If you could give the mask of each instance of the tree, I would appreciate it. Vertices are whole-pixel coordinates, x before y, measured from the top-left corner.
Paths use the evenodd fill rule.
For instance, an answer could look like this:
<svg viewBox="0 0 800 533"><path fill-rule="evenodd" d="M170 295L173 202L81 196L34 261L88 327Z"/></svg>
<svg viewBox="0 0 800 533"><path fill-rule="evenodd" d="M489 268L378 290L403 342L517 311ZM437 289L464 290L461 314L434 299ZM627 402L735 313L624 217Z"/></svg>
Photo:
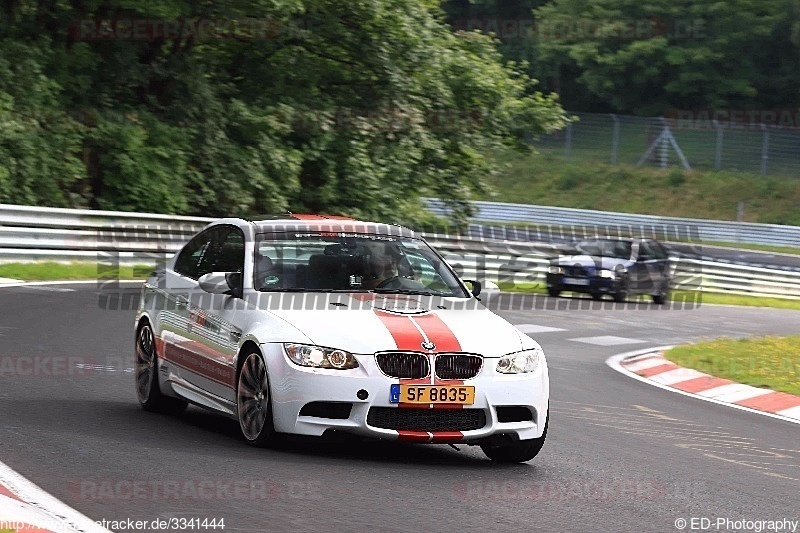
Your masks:
<svg viewBox="0 0 800 533"><path fill-rule="evenodd" d="M791 26L798 21L797 0L732 0L728 2L703 2L676 0L554 0L535 11L541 32L536 47L543 62L539 72L558 75L565 90L565 103L574 110L573 99L581 103L584 110L609 110L646 115L660 115L671 109L714 108L735 108L796 105L800 68L797 41L792 42ZM578 97L581 89L592 96L587 99ZM781 82L775 87L776 73Z"/></svg>
<svg viewBox="0 0 800 533"><path fill-rule="evenodd" d="M61 141L47 124L37 126L44 154L15 147L5 131L0 132L0 201L33 203L86 204L99 208L213 215L250 215L286 210L340 213L392 221L409 221L420 215L420 198L427 195L443 197L462 219L470 212L466 200L487 188L493 171L487 154L501 146L520 145L524 133L552 131L563 124L563 112L555 96L542 94L516 64L504 62L495 40L474 32L451 32L435 2L300 0L282 2L233 0L136 2L116 0L71 5L55 0L20 0L5 4L4 57L24 51L35 92L17 85L18 69L0 66L0 107L14 116L34 113L42 106L77 123ZM52 192L32 186L27 197L5 192L31 182L59 184ZM19 171L45 155L53 163L39 164L35 173Z"/></svg>

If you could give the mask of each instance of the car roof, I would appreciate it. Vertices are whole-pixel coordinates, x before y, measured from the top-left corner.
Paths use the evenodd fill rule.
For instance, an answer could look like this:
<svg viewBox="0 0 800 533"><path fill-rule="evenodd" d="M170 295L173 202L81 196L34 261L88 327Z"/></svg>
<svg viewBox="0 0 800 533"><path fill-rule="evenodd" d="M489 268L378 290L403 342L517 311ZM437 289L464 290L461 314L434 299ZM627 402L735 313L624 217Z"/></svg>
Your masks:
<svg viewBox="0 0 800 533"><path fill-rule="evenodd" d="M399 225L357 220L349 217L342 216L311 214L301 214L287 213L285 214L254 217L251 221L256 227L256 233L296 232L296 231L345 233L379 235L388 235L416 238L416 233L405 227Z"/></svg>

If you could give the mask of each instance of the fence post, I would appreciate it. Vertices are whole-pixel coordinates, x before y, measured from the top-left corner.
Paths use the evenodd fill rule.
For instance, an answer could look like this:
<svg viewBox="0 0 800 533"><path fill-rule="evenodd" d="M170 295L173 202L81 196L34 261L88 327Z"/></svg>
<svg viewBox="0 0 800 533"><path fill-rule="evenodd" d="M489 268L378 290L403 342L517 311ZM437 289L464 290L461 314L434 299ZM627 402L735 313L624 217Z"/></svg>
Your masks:
<svg viewBox="0 0 800 533"><path fill-rule="evenodd" d="M659 158L660 159L659 166L663 169L667 167L668 163L668 150L669 142L667 136L663 135L660 147ZM661 121L665 132L669 130L665 119L661 116Z"/></svg>
<svg viewBox="0 0 800 533"><path fill-rule="evenodd" d="M566 128L565 143L565 161L568 162L570 161L570 156L572 140L572 123L568 123Z"/></svg>
<svg viewBox="0 0 800 533"><path fill-rule="evenodd" d="M618 156L619 134L619 120L615 114L609 114L614 122L613 130L612 143L612 150L611 163L615 166L618 162Z"/></svg>
<svg viewBox="0 0 800 533"><path fill-rule="evenodd" d="M716 119L714 119L713 122L717 132L716 141L715 164L715 170L721 170L723 138L723 130Z"/></svg>
<svg viewBox="0 0 800 533"><path fill-rule="evenodd" d="M767 170L768 157L769 145L769 132L765 124L760 125L763 132L762 150L761 163L761 173L762 175L766 174Z"/></svg>

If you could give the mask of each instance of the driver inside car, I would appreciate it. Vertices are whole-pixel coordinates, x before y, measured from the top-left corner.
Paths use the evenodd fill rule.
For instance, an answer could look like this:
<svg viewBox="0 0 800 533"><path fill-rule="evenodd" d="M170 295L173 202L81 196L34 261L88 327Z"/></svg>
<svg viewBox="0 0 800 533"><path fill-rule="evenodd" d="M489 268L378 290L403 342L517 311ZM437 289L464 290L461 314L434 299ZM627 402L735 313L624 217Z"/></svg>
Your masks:
<svg viewBox="0 0 800 533"><path fill-rule="evenodd" d="M373 249L369 264L369 269L365 278L362 282L362 288L371 289L379 287L384 283L399 276L398 265L400 257L400 252L388 244Z"/></svg>

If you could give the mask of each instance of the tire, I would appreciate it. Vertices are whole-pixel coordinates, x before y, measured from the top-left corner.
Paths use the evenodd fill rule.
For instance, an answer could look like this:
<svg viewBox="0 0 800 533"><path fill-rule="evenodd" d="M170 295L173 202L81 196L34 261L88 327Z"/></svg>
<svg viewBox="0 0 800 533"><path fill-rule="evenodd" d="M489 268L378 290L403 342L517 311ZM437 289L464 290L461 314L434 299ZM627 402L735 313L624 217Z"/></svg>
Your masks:
<svg viewBox="0 0 800 533"><path fill-rule="evenodd" d="M628 292L628 282L626 278L622 278L619 283L617 290L613 295L614 301L618 303L623 303L627 300Z"/></svg>
<svg viewBox="0 0 800 533"><path fill-rule="evenodd" d="M264 447L274 442L275 437L269 381L263 357L259 351L253 351L246 354L238 376L236 393L237 401L236 407L237 417L242 434L248 444L258 447Z"/></svg>
<svg viewBox="0 0 800 533"><path fill-rule="evenodd" d="M652 299L655 305L664 305L669 299L669 286L666 287L662 288L662 290L657 294L652 295Z"/></svg>
<svg viewBox="0 0 800 533"><path fill-rule="evenodd" d="M593 300L598 301L602 300L603 295L601 294L603 293L591 293L590 295Z"/></svg>
<svg viewBox="0 0 800 533"><path fill-rule="evenodd" d="M481 448L485 455L493 461L501 463L521 463L529 461L537 456L545 443L549 419L549 414L541 437L534 439L514 442L508 445L494 446L482 445Z"/></svg>
<svg viewBox="0 0 800 533"><path fill-rule="evenodd" d="M152 327L145 321L140 326L137 332L135 344L136 348L136 358L134 372L137 396L142 407L147 411L176 415L181 413L187 408L188 402L179 399L163 395L160 390L157 376L158 366L158 359Z"/></svg>
<svg viewBox="0 0 800 533"><path fill-rule="evenodd" d="M549 296L555 298L559 297L561 292L560 290L554 289L548 289L547 291Z"/></svg>

